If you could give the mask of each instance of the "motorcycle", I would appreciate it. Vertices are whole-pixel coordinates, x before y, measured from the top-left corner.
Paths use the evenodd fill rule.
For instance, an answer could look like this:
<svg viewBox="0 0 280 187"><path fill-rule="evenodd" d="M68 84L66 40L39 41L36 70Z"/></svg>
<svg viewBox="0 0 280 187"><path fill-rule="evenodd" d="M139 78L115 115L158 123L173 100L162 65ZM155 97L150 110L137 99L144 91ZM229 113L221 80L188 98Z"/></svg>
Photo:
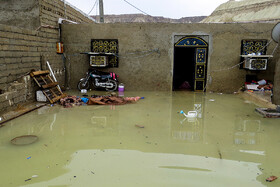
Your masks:
<svg viewBox="0 0 280 187"><path fill-rule="evenodd" d="M84 89L88 90L90 87L90 85L92 85L94 89L104 89L107 91L113 91L117 90L118 84L118 75L112 72L109 73L96 70L97 69L92 69L90 68L86 74L86 76L85 78L81 78L79 82L78 83L77 88L80 90Z"/></svg>

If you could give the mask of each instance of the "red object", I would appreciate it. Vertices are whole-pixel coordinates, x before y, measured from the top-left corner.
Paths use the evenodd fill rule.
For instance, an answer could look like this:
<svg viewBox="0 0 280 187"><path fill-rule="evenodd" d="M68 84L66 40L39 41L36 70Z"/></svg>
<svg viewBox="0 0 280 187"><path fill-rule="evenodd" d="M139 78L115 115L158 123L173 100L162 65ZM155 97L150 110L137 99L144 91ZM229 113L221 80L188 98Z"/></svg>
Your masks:
<svg viewBox="0 0 280 187"><path fill-rule="evenodd" d="M271 182L277 179L279 177L273 176L271 176L266 179L267 182Z"/></svg>
<svg viewBox="0 0 280 187"><path fill-rule="evenodd" d="M139 128L144 128L144 126L142 125L134 125Z"/></svg>

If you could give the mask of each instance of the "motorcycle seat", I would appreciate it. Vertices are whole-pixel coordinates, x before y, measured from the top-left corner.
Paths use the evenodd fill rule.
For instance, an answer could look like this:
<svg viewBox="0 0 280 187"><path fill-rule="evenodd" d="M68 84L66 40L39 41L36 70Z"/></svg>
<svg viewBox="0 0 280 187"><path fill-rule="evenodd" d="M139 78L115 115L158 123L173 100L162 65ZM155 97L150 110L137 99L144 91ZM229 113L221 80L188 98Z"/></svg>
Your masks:
<svg viewBox="0 0 280 187"><path fill-rule="evenodd" d="M108 75L101 75L102 80L103 79L112 78L110 74L106 74Z"/></svg>

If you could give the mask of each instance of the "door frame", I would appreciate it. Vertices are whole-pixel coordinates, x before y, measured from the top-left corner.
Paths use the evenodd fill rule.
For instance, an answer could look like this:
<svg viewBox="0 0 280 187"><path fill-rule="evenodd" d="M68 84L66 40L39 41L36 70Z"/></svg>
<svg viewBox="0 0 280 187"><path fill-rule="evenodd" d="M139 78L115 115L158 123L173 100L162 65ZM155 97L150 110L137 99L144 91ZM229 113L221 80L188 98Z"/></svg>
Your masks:
<svg viewBox="0 0 280 187"><path fill-rule="evenodd" d="M172 89L173 91L174 81L174 76L175 56L175 47L187 47L196 48L196 52L195 53L196 57L195 62L195 68L193 71L195 72L194 83L194 91L205 91L207 86L208 76L207 69L209 69L209 60L210 62L209 56L210 46L209 48L210 39L209 35L183 35L179 34L181 35L173 35L173 43L172 41L173 47L173 53L172 74ZM199 49L201 50L205 49L205 51L204 55L200 56L198 53ZM202 85L203 89L197 89L197 83L199 83L201 88L201 83ZM197 77L197 72L202 73L198 76Z"/></svg>

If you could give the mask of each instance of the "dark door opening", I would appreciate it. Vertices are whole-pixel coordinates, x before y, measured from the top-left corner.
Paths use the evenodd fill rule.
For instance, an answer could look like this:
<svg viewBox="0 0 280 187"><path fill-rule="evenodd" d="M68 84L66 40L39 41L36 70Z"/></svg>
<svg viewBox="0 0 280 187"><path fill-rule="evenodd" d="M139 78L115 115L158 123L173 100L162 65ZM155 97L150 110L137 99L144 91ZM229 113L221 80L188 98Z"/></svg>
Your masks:
<svg viewBox="0 0 280 187"><path fill-rule="evenodd" d="M196 52L196 48L192 47L174 47L174 57L173 78L173 90L186 90L193 91L194 89L195 77L194 72L195 74Z"/></svg>

